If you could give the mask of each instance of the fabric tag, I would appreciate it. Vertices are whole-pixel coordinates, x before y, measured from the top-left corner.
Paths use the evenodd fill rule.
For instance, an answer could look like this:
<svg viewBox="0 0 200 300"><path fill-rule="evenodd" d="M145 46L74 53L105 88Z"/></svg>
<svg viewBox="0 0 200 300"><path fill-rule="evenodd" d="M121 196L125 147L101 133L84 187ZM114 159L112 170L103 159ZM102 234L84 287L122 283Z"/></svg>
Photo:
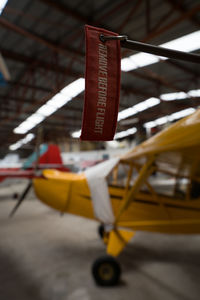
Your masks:
<svg viewBox="0 0 200 300"><path fill-rule="evenodd" d="M121 56L120 41L116 40L110 40L103 42L99 39L100 34L111 36L117 36L118 34L99 28L86 25L85 27L86 37L86 59L85 82L85 91L84 108L82 125L81 140L100 141L105 141L112 140L114 136L116 128L118 112L120 92L121 64Z"/></svg>

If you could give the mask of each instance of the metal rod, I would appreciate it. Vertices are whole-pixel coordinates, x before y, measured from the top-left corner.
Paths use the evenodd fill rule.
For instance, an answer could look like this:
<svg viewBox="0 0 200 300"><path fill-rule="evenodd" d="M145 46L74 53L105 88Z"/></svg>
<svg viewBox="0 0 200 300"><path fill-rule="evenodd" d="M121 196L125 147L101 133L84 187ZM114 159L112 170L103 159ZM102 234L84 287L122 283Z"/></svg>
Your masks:
<svg viewBox="0 0 200 300"><path fill-rule="evenodd" d="M196 54L183 52L181 51L173 50L157 46L151 45L144 43L139 42L126 39L120 42L121 43L121 47L128 49L144 52L160 56L162 56L173 59L177 59L195 63L200 63L200 55Z"/></svg>
<svg viewBox="0 0 200 300"><path fill-rule="evenodd" d="M106 41L113 40L118 40L123 41L128 39L128 36L124 35L112 36L106 36L102 34L101 35L100 33L99 38L104 44Z"/></svg>

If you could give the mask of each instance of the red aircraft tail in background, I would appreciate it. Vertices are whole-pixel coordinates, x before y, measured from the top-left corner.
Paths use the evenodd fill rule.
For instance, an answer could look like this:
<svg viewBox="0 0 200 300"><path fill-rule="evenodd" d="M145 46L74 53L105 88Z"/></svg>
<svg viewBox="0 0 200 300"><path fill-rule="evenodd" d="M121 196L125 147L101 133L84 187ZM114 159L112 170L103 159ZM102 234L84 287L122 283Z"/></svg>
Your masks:
<svg viewBox="0 0 200 300"><path fill-rule="evenodd" d="M23 168L0 168L0 182L6 179L7 178L31 178L35 177L34 167L37 165L37 169L57 169L61 171L66 171L64 172L70 171L68 168L63 165L62 156L61 158L60 150L58 146L53 144L50 144L50 145L43 147L42 151L40 151L39 159L37 162L37 154L33 153L27 160L22 167Z"/></svg>
<svg viewBox="0 0 200 300"><path fill-rule="evenodd" d="M39 161L39 165L44 164L50 164L63 165L62 156L61 158L60 150L58 146L53 144L50 144L48 147L48 149L45 153L40 156Z"/></svg>

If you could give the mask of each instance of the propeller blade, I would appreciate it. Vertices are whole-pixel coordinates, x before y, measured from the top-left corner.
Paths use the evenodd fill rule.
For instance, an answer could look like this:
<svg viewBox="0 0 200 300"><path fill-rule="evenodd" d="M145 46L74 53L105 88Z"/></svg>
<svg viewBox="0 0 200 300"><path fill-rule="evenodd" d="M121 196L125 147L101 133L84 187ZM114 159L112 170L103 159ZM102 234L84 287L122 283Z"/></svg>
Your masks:
<svg viewBox="0 0 200 300"><path fill-rule="evenodd" d="M30 190L32 186L33 182L32 184L32 180L31 180L26 187L20 197L16 204L9 215L9 217L12 217L15 213L19 207L22 203L26 196Z"/></svg>

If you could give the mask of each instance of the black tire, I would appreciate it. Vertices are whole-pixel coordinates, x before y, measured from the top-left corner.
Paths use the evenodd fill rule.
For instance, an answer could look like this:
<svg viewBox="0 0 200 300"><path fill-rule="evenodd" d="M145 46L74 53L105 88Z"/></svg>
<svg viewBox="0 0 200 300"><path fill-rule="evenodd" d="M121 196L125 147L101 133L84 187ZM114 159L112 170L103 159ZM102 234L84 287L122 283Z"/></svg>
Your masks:
<svg viewBox="0 0 200 300"><path fill-rule="evenodd" d="M101 286L113 286L118 284L120 277L121 273L121 269L119 264L113 257L109 256L99 257L93 264L92 269L92 274L96 283Z"/></svg>
<svg viewBox="0 0 200 300"><path fill-rule="evenodd" d="M103 239L105 230L103 223L102 225L101 223L98 227L98 234L101 239Z"/></svg>

